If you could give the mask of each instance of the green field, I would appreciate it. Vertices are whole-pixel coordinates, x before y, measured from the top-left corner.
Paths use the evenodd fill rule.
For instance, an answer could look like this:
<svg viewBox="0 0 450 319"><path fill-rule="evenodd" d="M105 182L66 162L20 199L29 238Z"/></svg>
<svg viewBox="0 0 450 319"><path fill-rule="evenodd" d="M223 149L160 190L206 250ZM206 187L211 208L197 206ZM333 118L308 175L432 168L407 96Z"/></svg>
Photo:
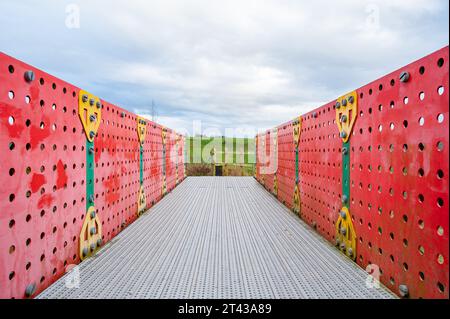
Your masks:
<svg viewBox="0 0 450 319"><path fill-rule="evenodd" d="M185 144L186 153L185 162L187 163L210 164L208 163L227 164L255 164L256 160L255 153L255 138L238 138L216 137L187 137Z"/></svg>

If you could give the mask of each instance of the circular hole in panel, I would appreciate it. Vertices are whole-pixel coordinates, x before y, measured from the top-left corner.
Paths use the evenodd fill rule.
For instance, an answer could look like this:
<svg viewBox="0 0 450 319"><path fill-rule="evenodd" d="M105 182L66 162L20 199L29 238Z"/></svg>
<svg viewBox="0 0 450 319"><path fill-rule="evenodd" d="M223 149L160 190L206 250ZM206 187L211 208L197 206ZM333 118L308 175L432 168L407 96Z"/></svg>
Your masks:
<svg viewBox="0 0 450 319"><path fill-rule="evenodd" d="M424 202L424 195L423 194L419 194L418 197L419 202L422 203Z"/></svg>
<svg viewBox="0 0 450 319"><path fill-rule="evenodd" d="M408 150L408 145L407 144L403 144L403 148L402 146L403 152L407 152Z"/></svg>
<svg viewBox="0 0 450 319"><path fill-rule="evenodd" d="M421 270L419 273L419 277L421 281L424 281L425 280L425 276L423 272Z"/></svg>
<svg viewBox="0 0 450 319"><path fill-rule="evenodd" d="M403 239L403 244L406 248L408 245L408 241L405 237L405 239Z"/></svg>
<svg viewBox="0 0 450 319"><path fill-rule="evenodd" d="M419 151L424 151L425 147L426 146L422 143L419 143L418 145Z"/></svg>
<svg viewBox="0 0 450 319"><path fill-rule="evenodd" d="M424 229L425 225L424 221L423 220L419 220L418 225L420 229Z"/></svg>
<svg viewBox="0 0 450 319"><path fill-rule="evenodd" d="M419 252L422 256L425 255L425 248L423 246L419 246Z"/></svg>
<svg viewBox="0 0 450 319"><path fill-rule="evenodd" d="M443 95L445 90L443 86L439 86L437 92L438 90L438 93L440 96Z"/></svg>
<svg viewBox="0 0 450 319"><path fill-rule="evenodd" d="M444 293L445 289L444 283L443 285L440 281L439 283L438 281L437 286L440 293Z"/></svg>
<svg viewBox="0 0 450 319"><path fill-rule="evenodd" d="M424 175L424 169L422 168L421 167L418 171L418 175L421 177L425 176Z"/></svg>

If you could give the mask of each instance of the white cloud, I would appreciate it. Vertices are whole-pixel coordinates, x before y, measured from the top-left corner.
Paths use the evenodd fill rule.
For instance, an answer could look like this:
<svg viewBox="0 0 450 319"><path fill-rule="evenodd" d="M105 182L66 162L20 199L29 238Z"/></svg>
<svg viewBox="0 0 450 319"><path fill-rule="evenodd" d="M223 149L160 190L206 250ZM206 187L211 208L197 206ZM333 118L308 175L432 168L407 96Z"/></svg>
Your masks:
<svg viewBox="0 0 450 319"><path fill-rule="evenodd" d="M261 128L273 126L294 117L407 63L448 44L448 2L444 0L377 0L367 1L353 0L331 1L211 1L143 1L99 1L29 1L26 5L10 0L0 2L0 28L9 31L0 33L0 40L6 52L52 72L67 80L99 94L104 98L140 114L150 114L149 106L154 99L158 107L158 119L166 126L192 126L192 120L202 120L204 127L226 128L235 126ZM80 30L68 30L64 25L66 4L74 2L80 6L81 26ZM35 21L36 27L30 28L26 21Z"/></svg>

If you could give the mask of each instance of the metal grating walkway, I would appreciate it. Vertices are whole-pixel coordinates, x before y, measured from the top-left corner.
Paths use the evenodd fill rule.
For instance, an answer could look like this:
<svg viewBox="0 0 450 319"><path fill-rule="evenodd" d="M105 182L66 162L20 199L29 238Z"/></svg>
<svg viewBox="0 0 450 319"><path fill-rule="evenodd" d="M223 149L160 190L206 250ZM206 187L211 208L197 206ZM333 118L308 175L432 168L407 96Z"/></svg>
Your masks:
<svg viewBox="0 0 450 319"><path fill-rule="evenodd" d="M251 177L190 177L145 214L116 237L93 257L79 264L80 282L79 288L67 289L64 276L41 294L37 298L170 298L181 299L204 298L361 298L396 298L384 287L378 289L365 287L366 273L318 235L298 218L291 213Z"/></svg>

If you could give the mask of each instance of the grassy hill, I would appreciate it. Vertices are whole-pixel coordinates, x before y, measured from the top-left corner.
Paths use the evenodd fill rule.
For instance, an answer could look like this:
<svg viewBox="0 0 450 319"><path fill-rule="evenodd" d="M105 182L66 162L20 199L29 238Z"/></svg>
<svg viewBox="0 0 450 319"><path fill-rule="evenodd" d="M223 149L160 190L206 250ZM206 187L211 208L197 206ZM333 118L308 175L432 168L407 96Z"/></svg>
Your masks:
<svg viewBox="0 0 450 319"><path fill-rule="evenodd" d="M202 176L215 175L213 162L218 165L223 165L223 176L253 176L256 159L255 152L255 138L249 138L203 137L186 137L185 154L186 172L188 176Z"/></svg>
<svg viewBox="0 0 450 319"><path fill-rule="evenodd" d="M186 163L212 163L214 158L214 163L241 164L255 164L256 160L255 153L255 138L246 138L208 137L188 137L186 140L185 150L186 148ZM215 150L213 159L211 149Z"/></svg>

